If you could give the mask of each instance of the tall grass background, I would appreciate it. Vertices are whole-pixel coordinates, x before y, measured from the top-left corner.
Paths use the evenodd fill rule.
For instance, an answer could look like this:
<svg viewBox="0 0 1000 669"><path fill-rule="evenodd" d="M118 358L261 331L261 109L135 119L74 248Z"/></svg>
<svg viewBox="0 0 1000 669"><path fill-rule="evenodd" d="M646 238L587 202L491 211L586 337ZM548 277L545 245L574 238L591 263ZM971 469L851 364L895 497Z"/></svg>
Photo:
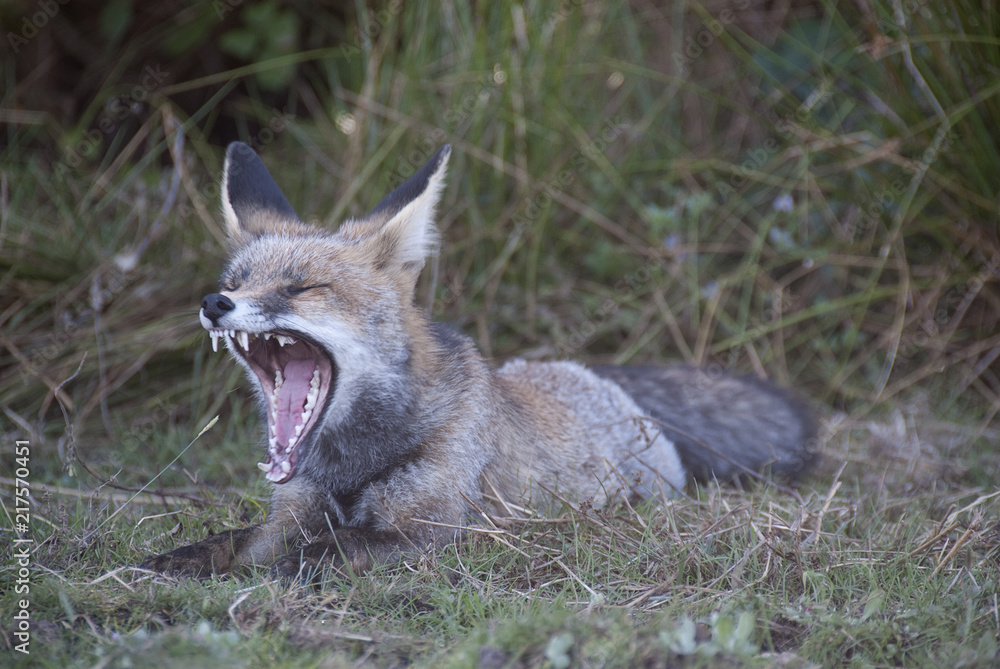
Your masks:
<svg viewBox="0 0 1000 669"><path fill-rule="evenodd" d="M924 665L949 659L988 666L996 654L996 505L1000 238L998 227L1000 13L988 2L763 3L737 2L390 3L338 8L300 3L180 3L171 14L118 1L89 21L64 6L6 56L0 146L0 399L6 464L16 438L31 442L37 606L36 647L57 665L84 648L85 665L210 652L220 663L426 663L490 666L707 662L721 653L734 663ZM439 220L443 243L416 292L428 314L471 335L486 356L630 363L680 361L776 379L810 397L823 419L822 464L798 493L711 488L664 509L575 510L511 536L474 535L457 551L285 598L265 580L244 593L238 580L170 589L117 570L149 554L263 517L267 493L255 469L260 429L246 383L224 355L213 354L195 312L226 261L217 187L225 141L253 144L303 219L331 227L370 208L446 142L454 147ZM55 85L45 55L94 58L75 87ZM27 3L0 13L16 36L38 15ZM4 474L4 507L13 518L15 484ZM73 97L62 108L37 89Z"/></svg>

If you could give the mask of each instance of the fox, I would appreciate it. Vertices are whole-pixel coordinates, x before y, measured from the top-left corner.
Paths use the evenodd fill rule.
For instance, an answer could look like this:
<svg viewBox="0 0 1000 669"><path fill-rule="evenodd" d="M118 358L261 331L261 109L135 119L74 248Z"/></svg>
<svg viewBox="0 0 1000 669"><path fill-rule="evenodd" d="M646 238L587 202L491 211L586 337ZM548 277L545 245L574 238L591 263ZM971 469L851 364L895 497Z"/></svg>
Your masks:
<svg viewBox="0 0 1000 669"><path fill-rule="evenodd" d="M335 232L302 222L256 152L239 141L227 147L221 183L222 214L229 243L229 257L216 292L203 297L198 317L216 352L221 339L256 391L265 428L263 460L256 465L273 488L267 520L147 558L139 566L157 572L198 577L229 573L241 567L263 567L282 577L298 578L326 567L358 573L415 552L440 549L487 515L513 519L572 500L602 507L623 499L676 498L690 481L729 481L763 473L794 481L814 463L815 411L800 396L767 381L690 366L586 366L570 360L536 361L513 359L498 367L482 356L468 336L428 318L413 296L423 267L440 243L435 217L451 149L447 144L364 217L343 222Z"/></svg>

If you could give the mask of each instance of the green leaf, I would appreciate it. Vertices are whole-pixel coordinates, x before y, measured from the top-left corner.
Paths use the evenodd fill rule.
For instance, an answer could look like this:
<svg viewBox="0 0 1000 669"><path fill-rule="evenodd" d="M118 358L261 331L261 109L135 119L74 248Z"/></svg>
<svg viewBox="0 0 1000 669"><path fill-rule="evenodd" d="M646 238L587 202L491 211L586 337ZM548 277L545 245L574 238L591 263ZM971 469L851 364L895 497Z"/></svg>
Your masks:
<svg viewBox="0 0 1000 669"><path fill-rule="evenodd" d="M876 590L870 594L867 602L865 606L860 621L867 621L871 616L883 610L884 608L886 597L886 593L880 590Z"/></svg>
<svg viewBox="0 0 1000 669"><path fill-rule="evenodd" d="M213 12L209 14L202 13L191 20L180 22L170 27L163 40L163 48L167 54L175 57L196 49L204 44L208 39L211 30L217 22L216 14Z"/></svg>
<svg viewBox="0 0 1000 669"><path fill-rule="evenodd" d="M285 12L275 17L275 19L269 31L267 32L268 40L273 47L285 53L289 53L295 51L298 45L299 25L298 16L290 12Z"/></svg>
<svg viewBox="0 0 1000 669"><path fill-rule="evenodd" d="M242 11L242 17L246 25L250 28L258 35L264 37L271 33L279 14L277 6L273 1L267 1L249 5Z"/></svg>
<svg viewBox="0 0 1000 669"><path fill-rule="evenodd" d="M118 44L131 23L133 15L131 0L112 0L100 11L99 22L99 28L101 33L110 45Z"/></svg>
<svg viewBox="0 0 1000 669"><path fill-rule="evenodd" d="M570 666L571 660L569 652L574 643L574 637L569 633L564 633L555 635L551 637L546 647L545 656L551 663L555 669L565 669Z"/></svg>
<svg viewBox="0 0 1000 669"><path fill-rule="evenodd" d="M686 618L680 621L673 630L665 630L659 633L659 639L672 653L683 656L691 655L696 652L698 644L696 638L696 625L693 620Z"/></svg>
<svg viewBox="0 0 1000 669"><path fill-rule="evenodd" d="M257 44L257 37L250 31L243 29L234 29L223 34L219 40L219 48L223 51L243 60L249 60L255 51Z"/></svg>

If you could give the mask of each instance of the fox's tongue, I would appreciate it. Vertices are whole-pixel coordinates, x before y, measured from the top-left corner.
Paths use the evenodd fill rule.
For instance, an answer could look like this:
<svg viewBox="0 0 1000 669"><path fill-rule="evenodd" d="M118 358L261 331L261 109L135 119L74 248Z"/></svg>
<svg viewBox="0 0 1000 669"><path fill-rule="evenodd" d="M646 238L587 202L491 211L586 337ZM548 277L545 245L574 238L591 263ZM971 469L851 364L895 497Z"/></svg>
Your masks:
<svg viewBox="0 0 1000 669"><path fill-rule="evenodd" d="M280 389L277 393L277 404L273 414L277 443L282 447L287 446L293 437L299 437L295 433L295 428L303 423L303 412L315 368L314 361L307 359L292 359L287 362L283 370L284 378Z"/></svg>

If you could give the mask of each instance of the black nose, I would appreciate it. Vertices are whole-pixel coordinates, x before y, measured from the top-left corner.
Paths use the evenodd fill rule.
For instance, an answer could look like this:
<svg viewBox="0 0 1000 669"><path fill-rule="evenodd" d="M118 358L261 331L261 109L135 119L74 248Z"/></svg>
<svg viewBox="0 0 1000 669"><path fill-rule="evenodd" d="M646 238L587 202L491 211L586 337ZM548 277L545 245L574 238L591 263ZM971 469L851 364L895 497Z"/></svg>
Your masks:
<svg viewBox="0 0 1000 669"><path fill-rule="evenodd" d="M226 313L234 309L236 305L227 297L218 293L214 293L204 297L201 303L201 307L205 316L214 323Z"/></svg>

